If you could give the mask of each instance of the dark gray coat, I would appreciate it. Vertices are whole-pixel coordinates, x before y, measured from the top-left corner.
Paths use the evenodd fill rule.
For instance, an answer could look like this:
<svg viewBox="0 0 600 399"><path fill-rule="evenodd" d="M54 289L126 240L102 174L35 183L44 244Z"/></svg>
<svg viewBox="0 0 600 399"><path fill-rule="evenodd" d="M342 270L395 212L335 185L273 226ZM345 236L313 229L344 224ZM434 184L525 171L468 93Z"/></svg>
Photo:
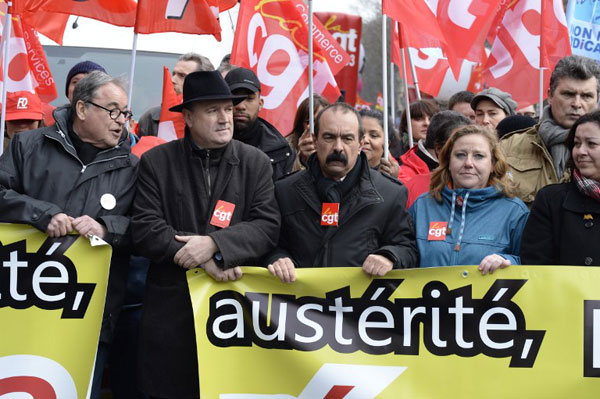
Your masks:
<svg viewBox="0 0 600 399"><path fill-rule="evenodd" d="M143 391L151 396L164 397L198 397L198 369L193 317L185 270L173 262L174 255L184 244L175 240L174 235L211 235L222 254L226 268L238 265L256 265L260 257L272 249L277 241L280 219L273 190L271 165L266 155L257 149L234 140L226 147L219 164L216 180L211 182L212 195L209 199L206 182L206 159L198 157L187 137L173 141L148 151L142 158L132 221L132 227L135 244L140 254L151 260L144 303L140 340L140 384ZM235 204L231 225L222 229L209 224L218 199Z"/></svg>
<svg viewBox="0 0 600 399"><path fill-rule="evenodd" d="M314 180L309 169L298 172L278 181L276 185L276 195L282 217L279 246L267 257L268 264L282 257L290 257L297 267L330 267L361 266L369 254L381 254L395 260L394 268L418 267L418 255L411 216L406 211L407 190L401 183L369 168L365 155L361 154L358 162L362 162L362 174L358 185L352 189L341 201L338 227L320 226L322 204L317 193Z"/></svg>
<svg viewBox="0 0 600 399"><path fill-rule="evenodd" d="M87 215L107 226L108 234L105 240L114 248L101 339L102 341L109 342L124 297L128 259L128 252L131 242L129 231L130 219L128 215L134 194L138 158L130 153L130 148L125 130L122 140L117 146L101 151L91 163L83 165L76 152L68 135L67 124L70 120L71 108L63 107L54 111L55 125L18 134L13 138L7 151L0 159L0 222L29 224L44 232L52 217L61 212L73 217ZM100 198L104 193L111 193L116 199L116 207L110 211L101 207Z"/></svg>

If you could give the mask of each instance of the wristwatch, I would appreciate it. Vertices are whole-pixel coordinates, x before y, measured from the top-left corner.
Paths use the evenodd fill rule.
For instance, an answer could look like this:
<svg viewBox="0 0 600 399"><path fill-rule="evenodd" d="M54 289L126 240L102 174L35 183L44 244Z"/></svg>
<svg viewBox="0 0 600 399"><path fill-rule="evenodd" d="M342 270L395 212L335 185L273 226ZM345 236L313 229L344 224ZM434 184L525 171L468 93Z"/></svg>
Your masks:
<svg viewBox="0 0 600 399"><path fill-rule="evenodd" d="M219 268L223 269L224 267L224 261L221 252L215 252L212 258L215 263Z"/></svg>

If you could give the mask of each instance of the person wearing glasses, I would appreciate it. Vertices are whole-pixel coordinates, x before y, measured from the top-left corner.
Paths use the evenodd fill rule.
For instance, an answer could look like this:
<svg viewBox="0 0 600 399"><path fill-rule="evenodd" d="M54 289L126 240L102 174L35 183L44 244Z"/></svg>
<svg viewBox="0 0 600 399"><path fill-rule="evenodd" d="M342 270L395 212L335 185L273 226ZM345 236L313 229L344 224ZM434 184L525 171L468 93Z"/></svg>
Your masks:
<svg viewBox="0 0 600 399"><path fill-rule="evenodd" d="M98 390L114 327L124 298L127 268L131 246L129 210L133 200L136 180L137 157L131 154L125 126L131 115L127 108L126 84L118 78L114 78L101 71L95 71L86 75L74 88L72 106L59 108L54 112L55 124L44 128L21 132L12 139L7 150L0 158L0 222L29 224L53 237L61 237L73 232L89 238L98 237L109 243L113 249L107 295L95 369L93 392Z"/></svg>

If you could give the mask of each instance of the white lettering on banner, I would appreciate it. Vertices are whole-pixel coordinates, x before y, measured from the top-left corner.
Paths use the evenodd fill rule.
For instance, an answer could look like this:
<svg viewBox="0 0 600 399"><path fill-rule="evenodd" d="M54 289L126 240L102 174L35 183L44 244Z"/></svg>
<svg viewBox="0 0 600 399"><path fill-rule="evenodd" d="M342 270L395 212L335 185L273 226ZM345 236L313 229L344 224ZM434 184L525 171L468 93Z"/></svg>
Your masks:
<svg viewBox="0 0 600 399"><path fill-rule="evenodd" d="M247 46L250 66L252 68L257 64L258 60L258 56L254 50L254 46L256 37L256 32L260 27L261 33L261 37L263 38L267 36L266 27L264 20L260 14L256 12L252 17L249 23L248 30L247 42Z"/></svg>
<svg viewBox="0 0 600 399"><path fill-rule="evenodd" d="M326 62L316 60L313 65L315 72L313 80L314 89L315 93L322 93L325 89L328 84L333 87L337 87L337 83L328 66ZM298 100L297 105L298 107L304 99L308 97L308 91L309 89L307 84L307 86Z"/></svg>
<svg viewBox="0 0 600 399"><path fill-rule="evenodd" d="M407 368L394 366L376 366L326 363L322 365L303 390L298 397L286 394L220 394L219 399L306 399L347 398L374 399L394 382Z"/></svg>
<svg viewBox="0 0 600 399"><path fill-rule="evenodd" d="M218 209L216 210L215 210L213 214L218 220L223 221L231 221L232 213L233 212L225 212Z"/></svg>
<svg viewBox="0 0 600 399"><path fill-rule="evenodd" d="M592 323L593 327L593 348L592 352L593 354L593 358L592 365L593 363L593 368L600 369L600 309L593 309L593 319Z"/></svg>
<svg viewBox="0 0 600 399"><path fill-rule="evenodd" d="M351 52L357 52L357 35L356 30L352 28L347 32L333 32L332 35L338 42L344 50Z"/></svg>
<svg viewBox="0 0 600 399"><path fill-rule="evenodd" d="M567 27L567 25L566 16L563 8L563 4L562 0L553 0L553 9L555 17L558 21L561 24L566 27Z"/></svg>
<svg viewBox="0 0 600 399"><path fill-rule="evenodd" d="M186 8L190 0L168 0L165 12L165 19L182 19Z"/></svg>
<svg viewBox="0 0 600 399"><path fill-rule="evenodd" d="M583 376L600 378L600 300L584 300L584 369Z"/></svg>
<svg viewBox="0 0 600 399"><path fill-rule="evenodd" d="M470 29L477 17L469 12L469 8L474 0L450 0L448 7L448 15L450 20L456 25L462 28L466 29Z"/></svg>
<svg viewBox="0 0 600 399"><path fill-rule="evenodd" d="M524 55L531 67L538 69L540 62L539 52L540 42L540 35L535 35L531 33L525 25L523 19L523 15L528 11L533 11L538 13L538 28L540 18L541 0L523 0L518 2L514 8L506 11L502 24L510 35L519 48L522 54Z"/></svg>
<svg viewBox="0 0 600 399"><path fill-rule="evenodd" d="M77 390L75 384L71 375L62 365L51 359L39 356L24 354L15 355L0 357L0 386L11 387L13 390L9 392L4 391L1 398L41 398L35 394L42 389L42 392L49 391L53 393L53 397L63 399L77 399Z"/></svg>

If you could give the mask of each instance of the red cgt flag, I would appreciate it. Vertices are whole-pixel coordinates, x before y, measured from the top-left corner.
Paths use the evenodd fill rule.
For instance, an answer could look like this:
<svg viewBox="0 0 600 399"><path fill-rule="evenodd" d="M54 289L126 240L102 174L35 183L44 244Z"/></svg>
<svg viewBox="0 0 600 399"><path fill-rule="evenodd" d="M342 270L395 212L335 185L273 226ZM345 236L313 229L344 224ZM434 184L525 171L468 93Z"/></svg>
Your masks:
<svg viewBox="0 0 600 399"><path fill-rule="evenodd" d="M182 95L177 95L174 89L169 70L165 65L164 69L163 82L163 90L161 110L157 137L158 137L168 142L169 141L176 140L184 136L185 129L185 125L182 113L169 111L169 108L182 103Z"/></svg>
<svg viewBox="0 0 600 399"><path fill-rule="evenodd" d="M234 7L238 2L237 0L218 0L218 2L219 12L223 12L228 10Z"/></svg>
<svg viewBox="0 0 600 399"><path fill-rule="evenodd" d="M539 66L546 68L542 91L546 96L552 70L560 58L571 54L571 50L562 0L528 0L513 3L505 12L500 26L492 31L496 33L491 52L483 74L485 82L490 86L509 92L521 107L536 103L539 99Z"/></svg>
<svg viewBox="0 0 600 399"><path fill-rule="evenodd" d="M135 0L50 0L44 2L41 6L41 10L91 18L115 25L125 27L130 27L134 26L136 15L136 10L137 4Z"/></svg>
<svg viewBox="0 0 600 399"><path fill-rule="evenodd" d="M232 64L251 69L257 74L262 86L261 96L265 101L260 115L273 124L285 137L291 130L298 105L308 96L308 45L309 33L306 21L308 21L308 9L301 0L283 0L267 2L258 0L245 0L241 3L235 35L231 60ZM314 85L315 93L320 94L330 101L336 101L340 93L333 75L342 69L349 60L348 55L315 17L312 35L314 47Z"/></svg>
<svg viewBox="0 0 600 399"><path fill-rule="evenodd" d="M177 2L169 0L139 0L135 25L135 32L140 33L175 32L195 34L213 34L217 40L221 41L221 29L218 18L220 2L216 0L194 0Z"/></svg>

